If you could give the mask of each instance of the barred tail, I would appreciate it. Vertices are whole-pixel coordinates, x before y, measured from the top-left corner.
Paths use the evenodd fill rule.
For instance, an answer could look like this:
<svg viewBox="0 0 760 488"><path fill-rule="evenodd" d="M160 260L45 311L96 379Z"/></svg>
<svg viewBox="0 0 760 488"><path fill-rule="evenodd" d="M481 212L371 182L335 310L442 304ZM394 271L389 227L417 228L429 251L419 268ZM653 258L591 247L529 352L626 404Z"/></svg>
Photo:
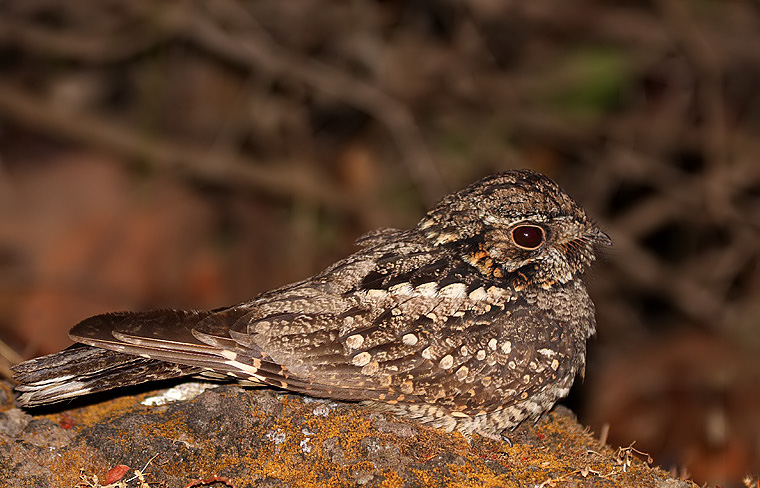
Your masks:
<svg viewBox="0 0 760 488"><path fill-rule="evenodd" d="M200 367L181 365L80 344L76 344L63 351L23 362L13 367L14 378L18 383L16 389L22 393L17 400L21 406L29 407L58 402L84 395L103 391L119 387L130 386L152 381L174 378L196 374L201 371Z"/></svg>

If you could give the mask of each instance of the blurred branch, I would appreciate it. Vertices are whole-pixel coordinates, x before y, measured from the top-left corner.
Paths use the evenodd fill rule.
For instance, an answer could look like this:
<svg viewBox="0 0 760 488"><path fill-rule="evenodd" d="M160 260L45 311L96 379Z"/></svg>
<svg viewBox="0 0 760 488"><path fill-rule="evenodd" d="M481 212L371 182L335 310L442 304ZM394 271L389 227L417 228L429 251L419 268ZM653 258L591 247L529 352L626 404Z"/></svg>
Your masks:
<svg viewBox="0 0 760 488"><path fill-rule="evenodd" d="M296 170L289 169L290 164L269 165L265 168L256 167L251 161L232 155L209 154L207 148L189 147L187 142L176 144L134 132L101 115L82 113L72 114L56 109L49 101L0 80L0 113L5 117L47 133L54 137L63 137L70 140L118 152L130 158L141 158L166 170L179 170L205 181L231 186L242 186L278 196L295 197L347 213L355 213L357 202L350 202L340 196L340 192L318 175L309 173L301 166Z"/></svg>
<svg viewBox="0 0 760 488"><path fill-rule="evenodd" d="M657 4L667 24L676 37L685 54L692 64L699 78L698 98L705 121L703 143L704 153L712 174L710 178L705 178L703 190L706 194L708 206L718 217L730 215L731 211L729 196L726 191L728 158L726 121L723 88L723 65L700 28L691 17L683 0L658 0Z"/></svg>
<svg viewBox="0 0 760 488"><path fill-rule="evenodd" d="M0 340L0 378L7 378L9 379L13 376L10 367L21 362L23 358L4 342Z"/></svg>
<svg viewBox="0 0 760 488"><path fill-rule="evenodd" d="M53 32L47 28L41 28L32 23L12 22L0 17L0 43L7 45L18 45L31 52L42 53L51 56L76 59L84 62L100 64L120 62L147 51L166 40L168 33L154 29L148 30L141 26L136 30L109 36L99 36L94 40L92 35L83 35L73 31L59 31Z"/></svg>
<svg viewBox="0 0 760 488"><path fill-rule="evenodd" d="M525 29L539 32L550 31L571 36L577 41L580 32L586 38L598 43L607 43L627 48L635 55L642 52L655 53L665 52L672 44L673 35L669 25L663 25L652 11L636 7L626 3L613 3L594 11L594 15L588 15L587 11L580 9L573 3L560 4L546 1L543 8L531 8L522 10L521 20ZM756 46L745 35L728 36L725 29L718 28L714 25L699 25L699 37L717 53L719 53L724 66L732 61L756 57Z"/></svg>
<svg viewBox="0 0 760 488"><path fill-rule="evenodd" d="M95 37L68 32L55 32L29 24L0 21L0 43L21 45L29 51L97 63L111 63L137 55L172 38L185 39L229 62L253 71L262 70L277 76L295 79L335 99L346 103L368 113L384 125L395 141L402 160L427 205L432 205L448 190L437 167L428 151L420 130L411 112L405 105L376 87L317 60L303 56L279 45L260 29L250 28L255 21L247 12L226 2L216 2L207 12L199 11L195 3L176 2L159 9L150 8L136 14L143 17L136 30L116 35ZM224 21L239 24L236 33L224 29L213 19L225 14Z"/></svg>
<svg viewBox="0 0 760 488"><path fill-rule="evenodd" d="M608 262L623 274L629 283L634 283L662 297L667 297L667 301L674 304L685 315L700 324L706 324L718 331L723 325L723 298L712 293L710 289L688 275L678 272L671 266L656 257L634 241L624 229L609 225L605 227L610 235L615 235L615 247L625 254L625 259L612 259Z"/></svg>
<svg viewBox="0 0 760 488"><path fill-rule="evenodd" d="M233 34L224 30L207 15L188 9L186 3L172 15L164 17L165 27L169 28L184 38L190 39L221 58L247 67L252 70L263 69L275 75L293 78L302 82L323 93L367 112L383 123L394 139L413 180L421 191L426 204L432 206L446 191L443 180L427 149L417 124L408 108L397 100L373 86L317 60L299 55L276 44L259 29L244 29ZM217 8L208 12L220 12Z"/></svg>

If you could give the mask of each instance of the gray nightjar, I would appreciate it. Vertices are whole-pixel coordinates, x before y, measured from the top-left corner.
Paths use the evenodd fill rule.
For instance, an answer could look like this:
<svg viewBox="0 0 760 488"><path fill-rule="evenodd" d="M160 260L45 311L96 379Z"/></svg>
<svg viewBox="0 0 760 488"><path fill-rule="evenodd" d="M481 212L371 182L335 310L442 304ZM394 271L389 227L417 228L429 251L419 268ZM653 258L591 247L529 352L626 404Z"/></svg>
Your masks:
<svg viewBox="0 0 760 488"><path fill-rule="evenodd" d="M310 278L260 295L242 304L211 311L162 310L103 314L85 320L71 329L70 338L81 343L61 352L25 362L14 367L20 405L35 406L121 386L183 376L220 376L247 384L266 385L318 397L367 402L385 410L441 428L497 438L503 430L513 428L526 418L536 418L568 393L576 375L585 369L586 340L595 332L594 306L581 279L600 247L611 242L576 203L549 178L529 170L514 170L490 176L442 199L416 226L408 230L380 229L358 239L360 250Z"/></svg>

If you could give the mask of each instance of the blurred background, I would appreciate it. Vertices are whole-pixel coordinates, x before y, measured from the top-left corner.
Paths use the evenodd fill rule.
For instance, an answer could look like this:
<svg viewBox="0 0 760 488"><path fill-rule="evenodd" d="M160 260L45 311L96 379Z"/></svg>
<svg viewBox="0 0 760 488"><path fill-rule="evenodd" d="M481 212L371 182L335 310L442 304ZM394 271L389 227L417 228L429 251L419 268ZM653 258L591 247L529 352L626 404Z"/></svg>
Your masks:
<svg viewBox="0 0 760 488"><path fill-rule="evenodd" d="M436 199L490 173L511 168L529 167L553 177L599 221L615 243L587 278L598 309L598 335L591 345L586 377L568 400L583 424L615 446L634 445L674 474L728 487L741 485L746 473L760 473L760 4L757 0L592 0L232 1L0 0L0 376L7 377L12 363L68 346L67 329L85 317L107 311L161 307L213 308L245 300L260 292L308 276L352 251L354 238L378 226L412 226Z"/></svg>

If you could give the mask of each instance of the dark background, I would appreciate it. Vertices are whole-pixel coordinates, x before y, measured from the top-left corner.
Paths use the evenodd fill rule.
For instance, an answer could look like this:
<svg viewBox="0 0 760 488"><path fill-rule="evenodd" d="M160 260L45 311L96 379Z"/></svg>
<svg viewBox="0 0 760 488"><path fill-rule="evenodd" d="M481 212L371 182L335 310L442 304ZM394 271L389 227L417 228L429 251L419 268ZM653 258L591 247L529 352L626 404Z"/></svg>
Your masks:
<svg viewBox="0 0 760 488"><path fill-rule="evenodd" d="M653 455L657 464L698 481L738 487L747 472L760 473L760 4L757 0L566 1L562 0L360 1L103 1L0 1L0 375L18 360L67 347L67 328L89 315L113 310L164 307L212 308L242 301L262 291L306 277L352 251L352 240L376 226L412 226L437 198L494 171L530 167L557 179L599 222L616 243L587 278L598 308L599 334L592 343L586 377L568 402L597 436L607 424L610 444L634 446Z"/></svg>

